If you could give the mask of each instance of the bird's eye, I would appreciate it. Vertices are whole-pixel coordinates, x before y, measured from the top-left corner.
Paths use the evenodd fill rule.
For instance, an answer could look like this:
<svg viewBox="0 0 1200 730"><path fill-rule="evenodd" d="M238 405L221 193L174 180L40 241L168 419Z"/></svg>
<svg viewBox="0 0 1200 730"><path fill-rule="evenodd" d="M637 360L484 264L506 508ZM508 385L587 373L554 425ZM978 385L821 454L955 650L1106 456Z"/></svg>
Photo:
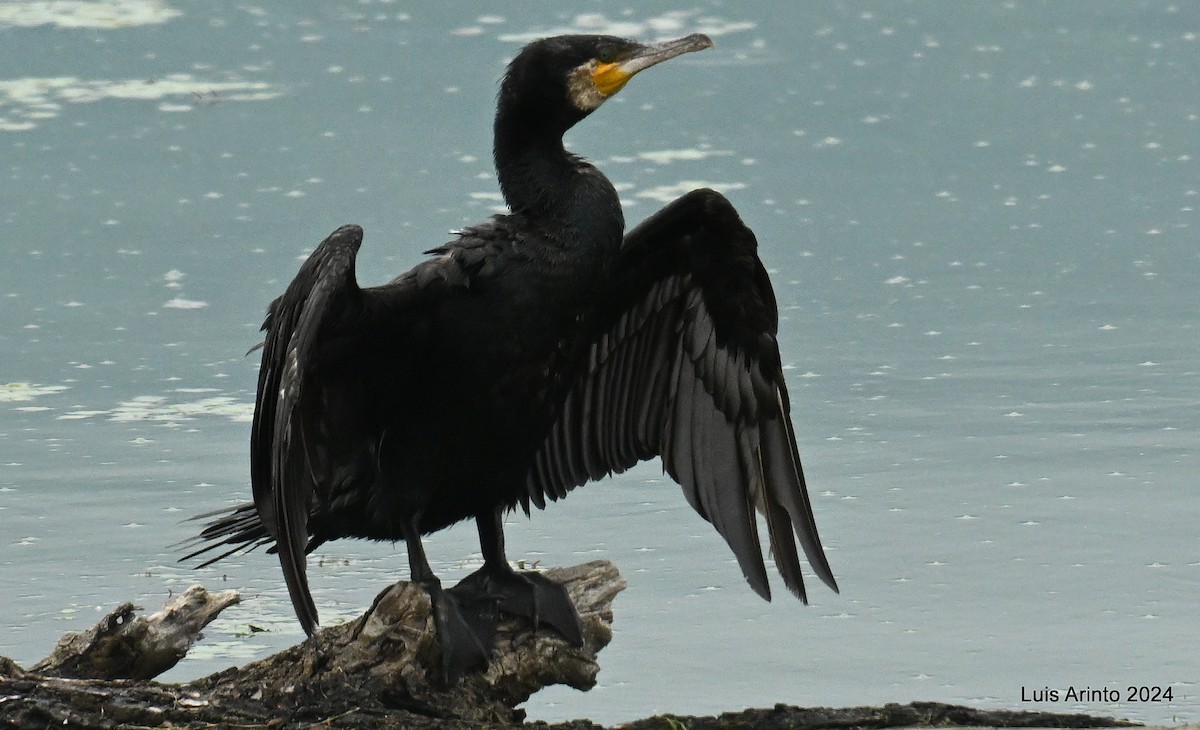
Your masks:
<svg viewBox="0 0 1200 730"><path fill-rule="evenodd" d="M602 46L597 49L595 56L596 60L602 63L611 63L615 61L617 56L617 53L615 48L611 46Z"/></svg>

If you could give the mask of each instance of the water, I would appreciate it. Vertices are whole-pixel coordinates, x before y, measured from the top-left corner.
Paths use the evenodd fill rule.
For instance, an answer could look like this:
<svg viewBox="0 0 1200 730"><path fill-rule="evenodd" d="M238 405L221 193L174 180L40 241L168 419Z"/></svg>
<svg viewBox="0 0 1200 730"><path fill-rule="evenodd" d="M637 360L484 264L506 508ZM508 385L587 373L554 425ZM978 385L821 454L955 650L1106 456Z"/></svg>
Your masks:
<svg viewBox="0 0 1200 730"><path fill-rule="evenodd" d="M563 565L603 555L619 564L631 585L616 601L616 631L595 691L547 690L527 703L532 718L622 721L656 712L705 713L772 704L843 705L928 699L995 707L1079 710L1156 722L1200 720L1195 609L1200 587L1197 474L1200 389L1198 190L1200 8L1175 2L712 4L628 3L605 17L494 3L414 9L398 2L278 3L233 6L128 1L56 4L53 16L24 1L0 5L0 502L0 570L5 580L0 653L31 664L59 637L131 598L151 609L194 581L244 594L168 679L187 679L262 655L300 639L274 558L256 553L192 572L165 546L195 529L183 517L247 498L247 436L256 367L252 347L263 310L318 240L344 221L366 227L359 280L380 283L501 203L490 167L490 121L497 77L524 40L552 32L602 30L648 38L709 31L718 45L644 74L568 137L573 149L599 162L622 191L631 221L701 183L723 188L758 235L780 299L782 347L817 516L842 594L813 585L809 608L783 597L764 604L744 584L729 552L651 463L508 525L511 557ZM402 546L334 543L310 567L316 600L326 623L358 614L381 587L405 574ZM1023 702L1034 690L1169 685L1173 702ZM479 557L472 528L459 526L428 541L436 571L454 581ZM246 637L249 622L271 631Z"/></svg>

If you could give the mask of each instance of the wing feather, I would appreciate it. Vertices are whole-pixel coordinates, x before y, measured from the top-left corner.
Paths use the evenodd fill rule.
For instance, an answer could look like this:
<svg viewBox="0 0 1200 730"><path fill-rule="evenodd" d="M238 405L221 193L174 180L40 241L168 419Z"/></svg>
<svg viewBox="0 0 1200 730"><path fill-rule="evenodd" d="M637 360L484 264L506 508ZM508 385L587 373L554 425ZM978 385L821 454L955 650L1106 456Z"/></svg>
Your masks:
<svg viewBox="0 0 1200 730"><path fill-rule="evenodd" d="M763 513L772 556L788 590L805 600L797 539L818 578L837 591L813 518L790 420L790 407L775 337L778 315L769 279L756 252L756 241L726 199L709 189L688 194L629 232L615 266L612 291L593 319L584 322L586 347L578 353L574 379L568 383L555 419L527 477L528 501L539 506L586 482L628 468L638 461L661 455L665 472L678 482L691 508L715 527L732 550L747 581L764 598L771 597L755 513Z"/></svg>
<svg viewBox="0 0 1200 730"><path fill-rule="evenodd" d="M353 225L338 228L310 255L284 294L272 304L263 327L267 334L264 343L252 437L252 489L257 513L266 532L274 539L292 603L305 632L312 634L319 618L307 584L305 558L309 538L308 517L315 483L304 431L314 428L305 418L313 408L305 403L317 395L308 393L308 384L316 367L318 339L339 304L360 291L354 279L354 261L362 239L362 229Z"/></svg>
<svg viewBox="0 0 1200 730"><path fill-rule="evenodd" d="M783 388L776 391L780 417L769 422L765 430L763 447L765 470L768 475L769 494L785 509L790 518L809 563L822 581L828 584L835 584L835 579L821 545L789 417L790 408Z"/></svg>

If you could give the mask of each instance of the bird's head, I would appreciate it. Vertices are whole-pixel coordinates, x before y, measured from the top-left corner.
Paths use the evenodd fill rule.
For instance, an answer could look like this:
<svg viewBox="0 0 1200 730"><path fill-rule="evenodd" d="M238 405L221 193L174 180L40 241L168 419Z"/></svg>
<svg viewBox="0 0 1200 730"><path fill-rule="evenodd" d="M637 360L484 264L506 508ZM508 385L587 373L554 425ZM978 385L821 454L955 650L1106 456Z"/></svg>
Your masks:
<svg viewBox="0 0 1200 730"><path fill-rule="evenodd" d="M703 34L693 34L679 39L645 44L613 36L599 35L566 35L541 39L526 46L510 64L501 86L500 97L500 114L504 115L507 110L519 116L522 124L564 132L618 92L636 73L683 54L711 47L713 42Z"/></svg>

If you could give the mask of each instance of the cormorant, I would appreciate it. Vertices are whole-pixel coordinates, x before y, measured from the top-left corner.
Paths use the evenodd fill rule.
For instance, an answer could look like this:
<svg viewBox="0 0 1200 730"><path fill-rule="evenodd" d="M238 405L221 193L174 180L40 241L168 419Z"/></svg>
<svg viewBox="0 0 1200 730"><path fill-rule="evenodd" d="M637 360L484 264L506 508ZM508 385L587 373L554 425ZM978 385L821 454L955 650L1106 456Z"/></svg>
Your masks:
<svg viewBox="0 0 1200 730"><path fill-rule="evenodd" d="M519 615L581 643L578 618L562 587L534 573L513 571L505 556L501 516L519 504L527 513L583 484L659 455L690 505L726 539L753 591L771 597L755 516L765 516L771 554L788 590L806 601L796 537L817 577L838 590L819 539L801 470L777 342L777 303L753 235L727 199L711 189L689 192L626 233L617 191L600 170L564 149L562 137L643 69L713 44L706 36L697 34L649 45L602 35L559 36L530 43L511 62L501 84L494 126L494 162L509 212L462 231L412 270L381 286L360 289L353 269L363 233L357 225L341 226L320 244L268 310L251 440L252 502L223 512L193 541L220 558L245 547L274 546L300 623L311 635L318 616L306 579L306 554L328 540L345 537L406 541L410 576L430 593L448 681L488 661L497 610ZM443 590L422 549L421 536L473 517L477 523L485 565L453 588Z"/></svg>

